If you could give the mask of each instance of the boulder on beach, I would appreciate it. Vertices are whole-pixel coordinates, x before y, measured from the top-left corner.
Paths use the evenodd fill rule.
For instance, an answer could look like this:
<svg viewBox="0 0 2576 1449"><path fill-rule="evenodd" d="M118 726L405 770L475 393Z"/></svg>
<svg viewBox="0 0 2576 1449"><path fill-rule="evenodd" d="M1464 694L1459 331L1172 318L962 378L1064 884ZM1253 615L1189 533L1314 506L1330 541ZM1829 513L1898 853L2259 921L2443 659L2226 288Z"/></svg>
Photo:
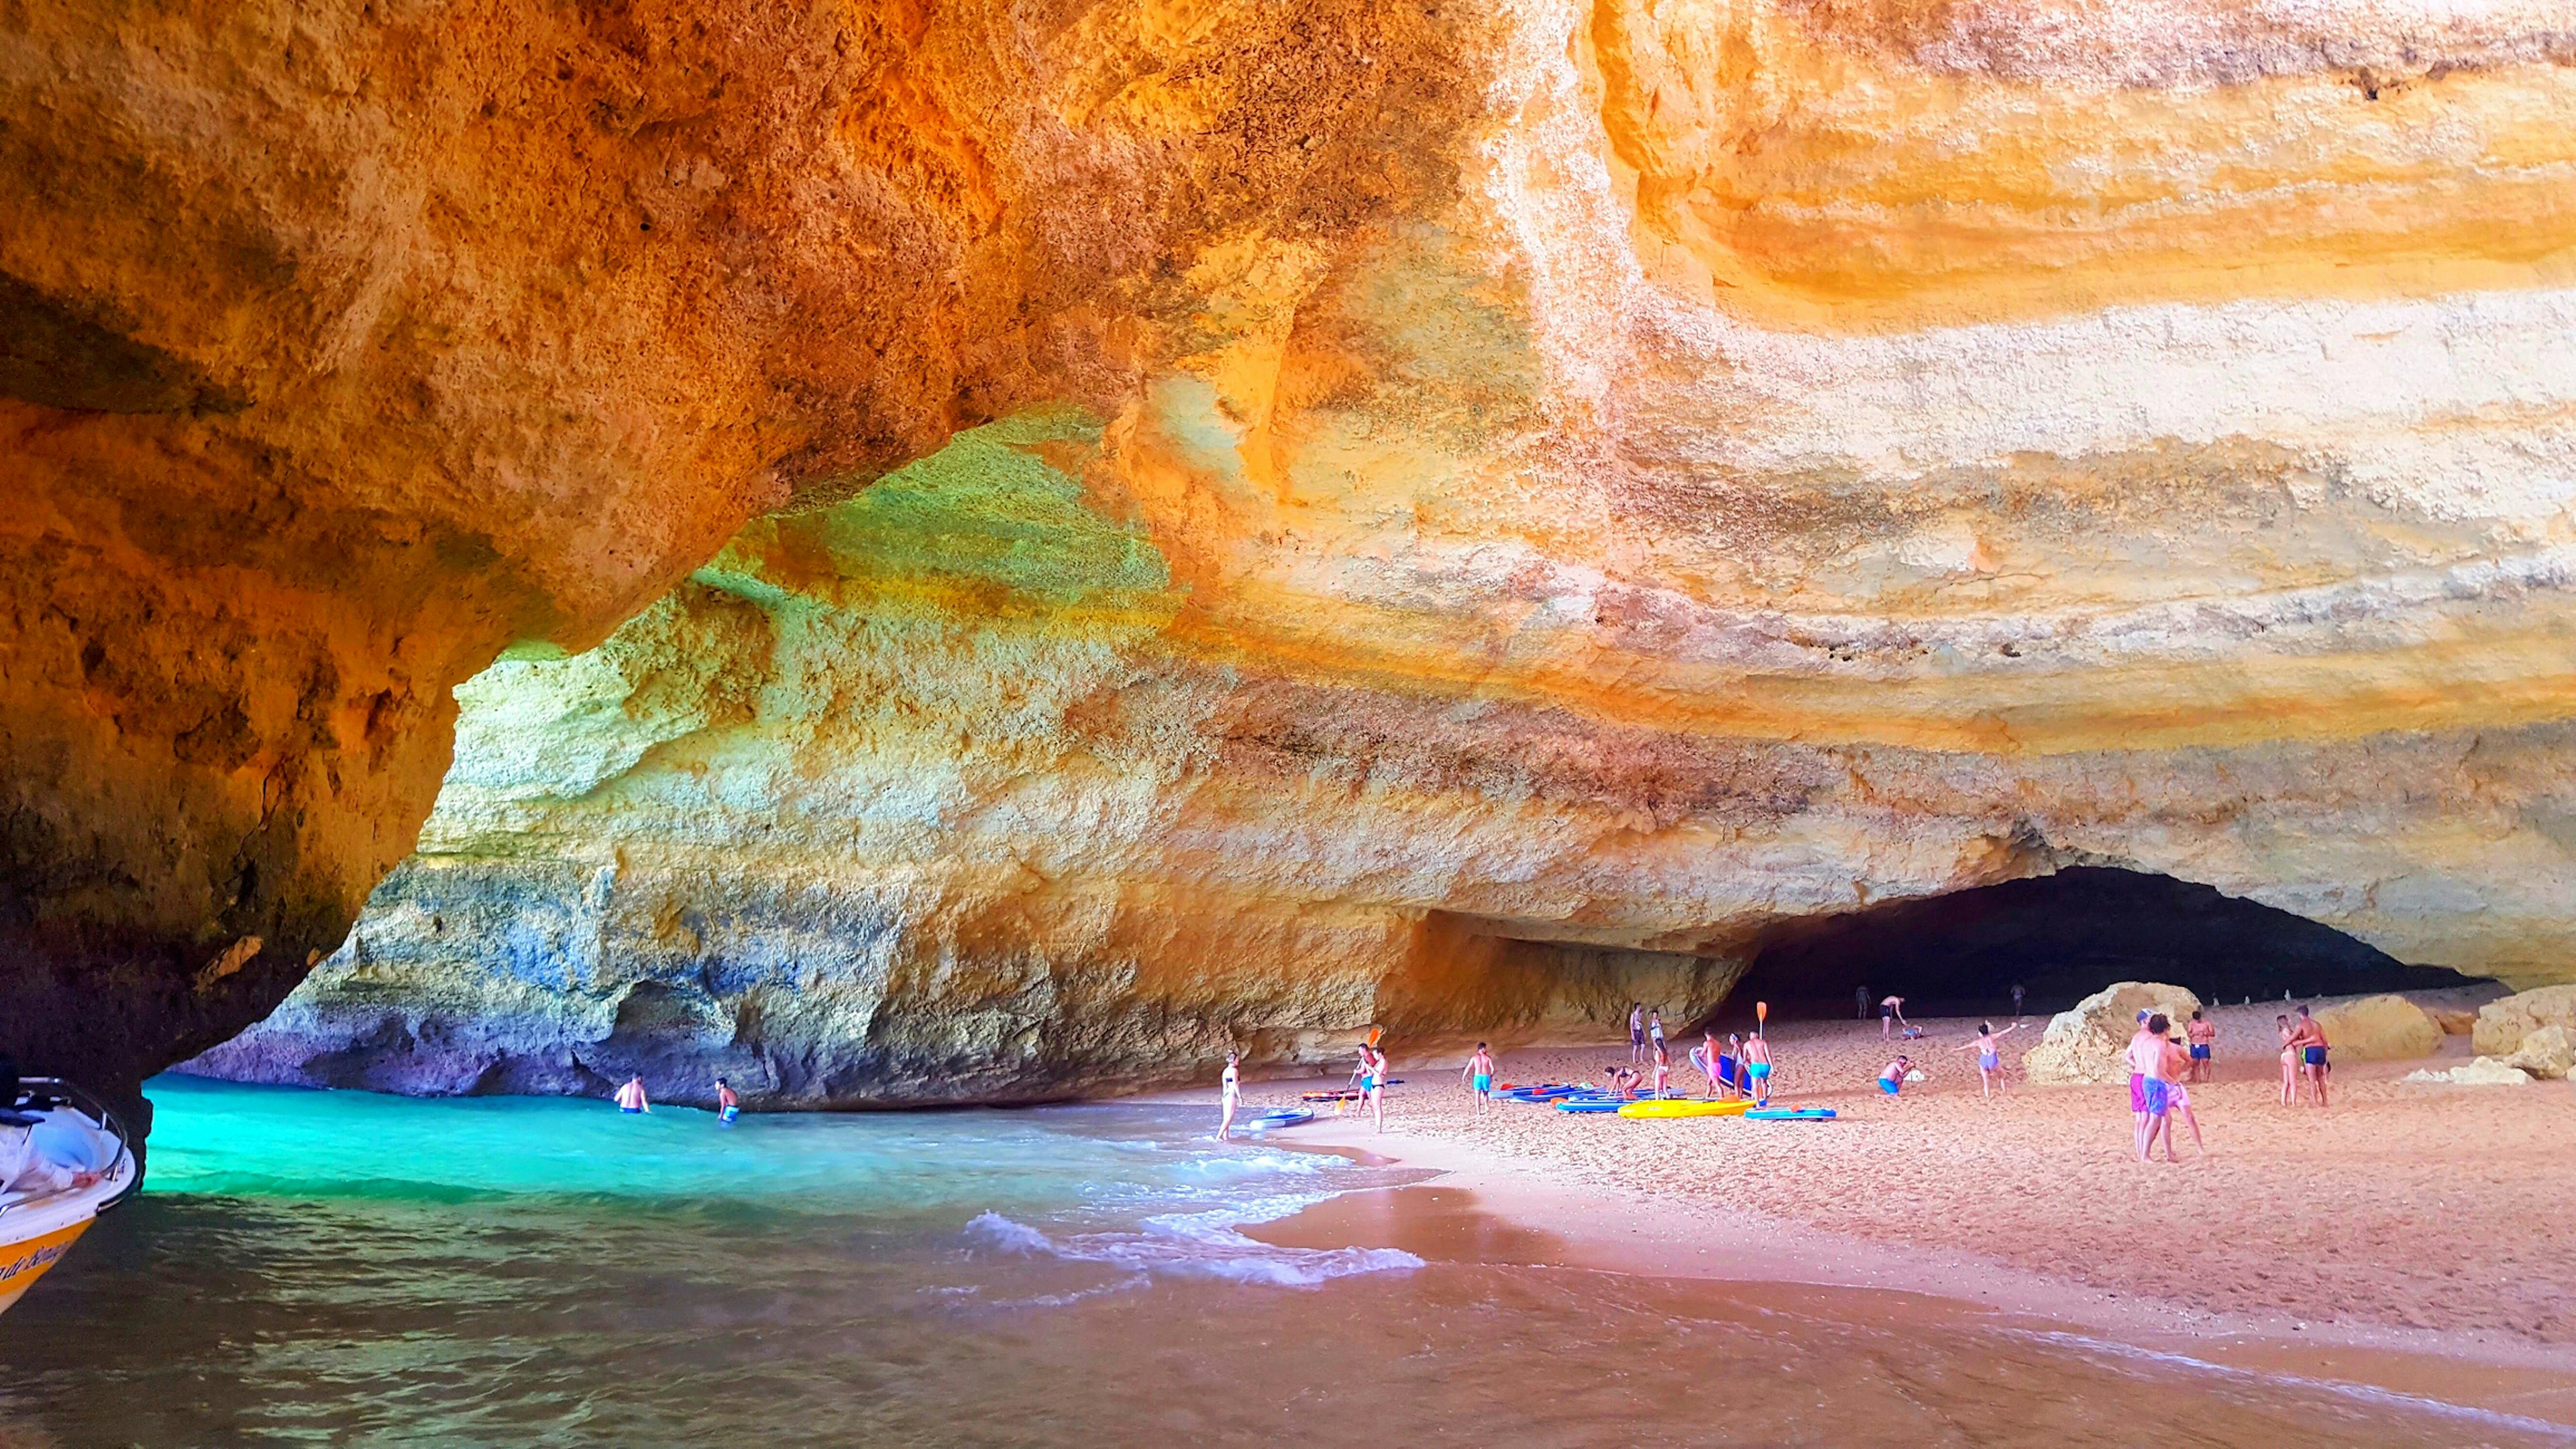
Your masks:
<svg viewBox="0 0 2576 1449"><path fill-rule="evenodd" d="M2552 1024L2526 1034L2517 1050L2502 1060L2504 1064L2524 1071L2537 1078L2564 1079L2576 1068L2576 1040L2565 1027Z"/></svg>
<svg viewBox="0 0 2576 1449"><path fill-rule="evenodd" d="M2425 1069L2409 1073L2403 1080L2410 1083L2472 1085L2528 1085L2533 1079L2528 1073L2490 1057L2480 1056L2469 1063L2446 1071Z"/></svg>
<svg viewBox="0 0 2576 1449"><path fill-rule="evenodd" d="M2039 1043L2023 1057L2028 1080L2042 1085L2125 1081L2128 1073L2123 1054L2134 1032L2138 1010L2162 1012L2178 1024L2203 1005L2195 994L2183 988L2159 983L2119 982L2101 990L2051 1019Z"/></svg>
<svg viewBox="0 0 2576 1449"><path fill-rule="evenodd" d="M2473 1047L2479 1055L2502 1057L2515 1053L2529 1034L2552 1024L2576 1033L2576 984L2564 984L2526 991L2488 1003L2480 1010L2473 1036Z"/></svg>
<svg viewBox="0 0 2576 1449"><path fill-rule="evenodd" d="M2471 1011L2449 1008L2429 1007L2424 1010L2445 1035L2467 1036L2472 1034L2477 1018Z"/></svg>
<svg viewBox="0 0 2576 1449"><path fill-rule="evenodd" d="M2348 1061L2399 1060L2429 1056L2439 1050L2444 1033L2438 1024L2421 1008L2401 995L2385 994L2328 1007L2315 1014L2337 1058Z"/></svg>

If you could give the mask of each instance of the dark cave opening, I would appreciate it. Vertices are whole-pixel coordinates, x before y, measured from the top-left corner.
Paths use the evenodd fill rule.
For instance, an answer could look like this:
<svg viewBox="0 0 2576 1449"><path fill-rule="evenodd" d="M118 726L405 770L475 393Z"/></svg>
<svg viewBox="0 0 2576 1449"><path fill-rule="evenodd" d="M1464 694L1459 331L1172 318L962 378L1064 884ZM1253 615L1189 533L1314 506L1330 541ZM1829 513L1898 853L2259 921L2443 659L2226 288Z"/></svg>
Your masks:
<svg viewBox="0 0 2576 1449"><path fill-rule="evenodd" d="M2205 1000L2229 1001L2471 986L2480 981L2445 969L2409 965L2349 935L2300 916L2166 876L2110 868L2074 867L2056 873L1783 924L1767 935L1720 1016L1751 1018L1754 1001L1768 1001L1774 1016L1810 1019L1856 1013L1856 992L1873 1004L1886 995L1904 996L1908 1016L2009 1015L2013 983L2025 985L2028 1014L2056 1013L2115 980L2161 981L2191 989Z"/></svg>

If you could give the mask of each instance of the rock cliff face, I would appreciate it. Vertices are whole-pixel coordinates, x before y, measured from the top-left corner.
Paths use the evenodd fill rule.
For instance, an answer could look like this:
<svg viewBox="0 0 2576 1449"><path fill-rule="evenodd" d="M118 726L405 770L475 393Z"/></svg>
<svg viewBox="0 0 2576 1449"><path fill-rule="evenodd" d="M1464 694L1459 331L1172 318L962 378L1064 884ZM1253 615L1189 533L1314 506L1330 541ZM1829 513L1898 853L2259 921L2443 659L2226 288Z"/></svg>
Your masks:
<svg viewBox="0 0 2576 1449"><path fill-rule="evenodd" d="M1294 1056L1371 1017L1430 1033L1498 1019L1535 1032L1653 981L1674 1004L1710 1000L1771 922L2085 863L2171 873L2332 924L2404 958L2536 983L2565 977L2576 938L2576 544L2576 36L2555 4L2125 2L1293 3L539 7L21 7L0 36L0 298L11 511L0 523L3 1045L127 1082L258 1017L322 954L342 953L238 1063L290 1075L335 1052L373 1081L576 1084L623 1063L737 1061L792 1101L1035 1093L1170 1073L1234 1035ZM361 898L418 843L346 943Z"/></svg>

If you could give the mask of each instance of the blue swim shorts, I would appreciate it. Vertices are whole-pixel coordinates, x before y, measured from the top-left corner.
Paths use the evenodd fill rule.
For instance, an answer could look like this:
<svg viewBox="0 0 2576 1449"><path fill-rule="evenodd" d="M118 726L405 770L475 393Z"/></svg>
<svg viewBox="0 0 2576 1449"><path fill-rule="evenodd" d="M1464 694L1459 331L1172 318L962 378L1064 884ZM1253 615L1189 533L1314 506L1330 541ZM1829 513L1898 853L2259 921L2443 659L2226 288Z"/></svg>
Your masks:
<svg viewBox="0 0 2576 1449"><path fill-rule="evenodd" d="M2211 1047L2206 1044L2194 1044L2189 1047L2189 1057L2194 1060L2208 1060L2211 1056Z"/></svg>
<svg viewBox="0 0 2576 1449"><path fill-rule="evenodd" d="M2143 1082L2146 1114L2152 1117L2164 1116L2170 1109L2170 1084L2159 1078L2148 1078Z"/></svg>
<svg viewBox="0 0 2576 1449"><path fill-rule="evenodd" d="M1884 1094L1892 1096L1898 1095L1900 1091L1900 1082L1883 1077L1878 1079L1878 1085Z"/></svg>

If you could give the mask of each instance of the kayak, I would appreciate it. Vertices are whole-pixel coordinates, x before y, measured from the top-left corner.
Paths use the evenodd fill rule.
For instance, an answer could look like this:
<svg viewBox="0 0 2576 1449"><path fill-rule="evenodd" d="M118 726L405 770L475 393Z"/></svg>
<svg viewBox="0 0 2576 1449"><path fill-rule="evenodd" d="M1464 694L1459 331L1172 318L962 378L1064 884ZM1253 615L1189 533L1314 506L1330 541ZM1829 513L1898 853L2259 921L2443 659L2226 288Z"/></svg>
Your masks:
<svg viewBox="0 0 2576 1449"><path fill-rule="evenodd" d="M1312 1110L1301 1108L1281 1108L1265 1111L1239 1124L1243 1130L1256 1131L1300 1125L1313 1121L1315 1115Z"/></svg>
<svg viewBox="0 0 2576 1449"><path fill-rule="evenodd" d="M1658 1119L1742 1115L1752 1108L1752 1104L1746 1100L1653 1099L1628 1102L1617 1109L1623 1117Z"/></svg>
<svg viewBox="0 0 2576 1449"><path fill-rule="evenodd" d="M1553 1105L1557 1111L1581 1114L1604 1114L1618 1112L1630 1099L1615 1097L1578 1097L1559 1098Z"/></svg>
<svg viewBox="0 0 2576 1449"><path fill-rule="evenodd" d="M1744 1117L1753 1120L1808 1121L1832 1120L1836 1118L1836 1109L1821 1107L1803 1107L1799 1108L1759 1108L1745 1112Z"/></svg>

